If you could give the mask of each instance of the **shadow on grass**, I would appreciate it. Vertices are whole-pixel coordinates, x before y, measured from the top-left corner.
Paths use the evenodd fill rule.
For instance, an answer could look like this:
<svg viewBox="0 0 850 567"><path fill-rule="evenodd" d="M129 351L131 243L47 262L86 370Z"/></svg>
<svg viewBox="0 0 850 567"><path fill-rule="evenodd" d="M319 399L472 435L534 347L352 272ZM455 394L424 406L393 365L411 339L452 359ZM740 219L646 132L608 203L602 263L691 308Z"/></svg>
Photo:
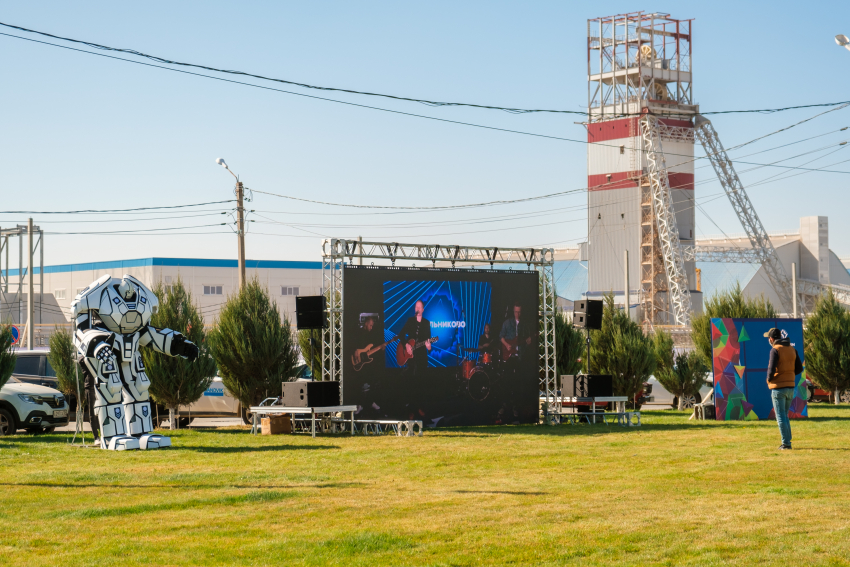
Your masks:
<svg viewBox="0 0 850 567"><path fill-rule="evenodd" d="M85 519L111 517L160 512L160 511L183 510L208 506L228 506L242 504L259 504L279 501L295 497L298 493L291 491L286 492L268 491L254 491L246 494L220 497L209 499L192 499L180 502L170 502L158 504L141 504L123 507L111 508L86 508L68 512L64 511L50 514L51 517Z"/></svg>
<svg viewBox="0 0 850 567"><path fill-rule="evenodd" d="M259 446L243 446L235 447L227 446L223 447L205 446L184 446L179 448L190 451L205 453L244 453L257 452L280 451L323 450L340 449L340 446L328 445L275 445L267 446L261 445Z"/></svg>
<svg viewBox="0 0 850 567"><path fill-rule="evenodd" d="M273 485L260 485L198 484L194 483L184 484L131 484L91 483L61 483L39 482L22 482L18 483L0 483L0 486L40 488L38 487L55 488L102 488L138 489L157 488L184 489L188 488L207 489L238 489L261 490L272 490L279 489L288 490L302 488L316 488L320 489L331 488L349 488L367 486L369 483L357 482L338 482L311 484Z"/></svg>
<svg viewBox="0 0 850 567"><path fill-rule="evenodd" d="M549 495L549 492L535 491L513 491L491 490L456 490L452 492L463 494L488 494L493 495L497 494L506 495L516 495L520 496L537 495Z"/></svg>
<svg viewBox="0 0 850 567"><path fill-rule="evenodd" d="M6 436L0 437L0 442L10 446L31 444L35 443L42 444L63 444L70 445L69 441L73 435L72 431L70 435L65 431L60 433L30 435L29 434ZM91 434L88 434L89 442L91 442Z"/></svg>
<svg viewBox="0 0 850 567"><path fill-rule="evenodd" d="M652 431L701 430L719 427L723 427L712 422L691 422L686 423L660 424L649 424L645 423L641 426L627 427L614 424L605 425L601 423L593 424L582 423L574 425L570 424L552 425L529 425L437 428L426 430L441 437L471 437L494 438L511 435L534 435L558 437L567 436L597 435L603 433L612 433L635 434Z"/></svg>

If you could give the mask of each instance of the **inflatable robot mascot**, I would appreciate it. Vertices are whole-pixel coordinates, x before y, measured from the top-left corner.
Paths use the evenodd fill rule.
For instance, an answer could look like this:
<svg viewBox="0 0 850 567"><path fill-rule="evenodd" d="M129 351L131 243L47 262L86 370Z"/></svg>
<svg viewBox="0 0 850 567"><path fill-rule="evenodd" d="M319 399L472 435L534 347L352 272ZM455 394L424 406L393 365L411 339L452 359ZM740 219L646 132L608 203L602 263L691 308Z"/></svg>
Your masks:
<svg viewBox="0 0 850 567"><path fill-rule="evenodd" d="M150 384L138 347L147 346L167 355L195 360L199 352L198 347L178 333L169 329L157 329L149 325L151 317L158 309L158 299L146 286L134 277L126 275L119 279L104 275L77 295L71 305L74 319L74 342L87 382L91 380L94 386L93 413L100 425L100 447L109 450L151 449L171 446L170 438L152 434L152 414L148 391Z"/></svg>

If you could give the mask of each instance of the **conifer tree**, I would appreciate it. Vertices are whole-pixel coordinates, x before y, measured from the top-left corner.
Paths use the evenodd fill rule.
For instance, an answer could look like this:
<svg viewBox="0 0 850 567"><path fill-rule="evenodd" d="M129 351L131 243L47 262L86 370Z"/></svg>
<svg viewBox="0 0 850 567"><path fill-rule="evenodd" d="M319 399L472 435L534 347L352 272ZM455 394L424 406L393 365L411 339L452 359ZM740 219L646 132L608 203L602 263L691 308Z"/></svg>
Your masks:
<svg viewBox="0 0 850 567"><path fill-rule="evenodd" d="M282 321L277 305L271 301L267 289L255 277L229 298L220 312L216 325L207 338L225 387L246 407L256 405L266 397L280 396L282 383L290 377L297 361L295 343L288 318Z"/></svg>
<svg viewBox="0 0 850 567"><path fill-rule="evenodd" d="M656 371L655 375L660 384L671 393L675 395L677 400L677 409L681 410L685 409L684 397L696 396L701 388L706 384L706 375L708 368L703 362L701 355L695 351L688 351L675 356L674 365L668 370Z"/></svg>
<svg viewBox="0 0 850 567"><path fill-rule="evenodd" d="M13 346L14 339L11 324L0 325L0 388L7 382L14 370L17 357L14 351Z"/></svg>
<svg viewBox="0 0 850 567"><path fill-rule="evenodd" d="M581 372L585 349L585 337L581 330L574 327L572 321L568 321L566 317L562 314L556 314L555 319L555 328L557 361L556 363L558 376L567 375L574 375Z"/></svg>
<svg viewBox="0 0 850 567"><path fill-rule="evenodd" d="M216 366L207 343L203 320L182 280L178 278L172 286L164 286L162 282L157 283L153 290L159 301L158 312L152 316L150 324L158 328L169 328L180 333L200 348L197 360L190 361L180 357L171 357L148 348L140 348L145 365L145 371L151 382L149 392L153 400L169 409L170 429L175 429L178 422L175 414L180 406L187 406L198 400L209 386L216 373Z"/></svg>
<svg viewBox="0 0 850 567"><path fill-rule="evenodd" d="M833 392L835 405L839 403L841 391L850 387L850 314L836 299L831 289L817 299L814 311L806 321L804 332L805 363L807 376L822 389Z"/></svg>
<svg viewBox="0 0 850 567"><path fill-rule="evenodd" d="M656 329L652 337L653 350L656 358L656 368L654 374L657 379L661 382L661 376L667 377L673 372L674 364L674 344L671 334L661 329Z"/></svg>
<svg viewBox="0 0 850 567"><path fill-rule="evenodd" d="M691 334L696 350L700 355L705 366L711 369L712 357L712 345L710 323L710 318L775 318L777 314L772 304L762 295L756 298L745 297L741 288L740 283L736 283L735 288L714 294L704 302L702 314L693 316L691 320Z"/></svg>
<svg viewBox="0 0 850 567"><path fill-rule="evenodd" d="M642 329L615 305L613 293L605 294L601 330L591 331L591 357L589 373L612 375L615 395L628 397L633 400L643 389L644 383L656 368L656 357L651 339L643 334Z"/></svg>
<svg viewBox="0 0 850 567"><path fill-rule="evenodd" d="M77 395L77 379L81 382L79 390L81 394L84 390L83 383L83 377L79 372L74 362L75 352L72 333L67 329L57 325L50 337L49 342L50 350L48 354L48 360L56 375L58 390L68 397ZM77 400L79 411L83 408L83 400Z"/></svg>
<svg viewBox="0 0 850 567"><path fill-rule="evenodd" d="M311 367L311 351L312 353L312 372L314 380L322 380L322 354L323 344L322 335L323 331L319 329L305 330L298 331L297 339L299 349L307 367ZM311 334L313 339L312 350L310 342Z"/></svg>

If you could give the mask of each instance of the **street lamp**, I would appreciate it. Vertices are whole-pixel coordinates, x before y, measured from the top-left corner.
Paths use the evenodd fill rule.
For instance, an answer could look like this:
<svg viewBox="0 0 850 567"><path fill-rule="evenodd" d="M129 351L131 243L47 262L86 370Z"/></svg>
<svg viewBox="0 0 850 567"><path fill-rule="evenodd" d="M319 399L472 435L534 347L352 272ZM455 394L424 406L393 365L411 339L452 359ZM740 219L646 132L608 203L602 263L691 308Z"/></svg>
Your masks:
<svg viewBox="0 0 850 567"><path fill-rule="evenodd" d="M223 158L217 158L215 162L229 171L236 179L237 215L238 254L239 284L241 290L245 282L245 245L244 238L245 234L244 227L244 219L243 196L244 195L243 184L239 180L238 176L231 171Z"/></svg>
<svg viewBox="0 0 850 567"><path fill-rule="evenodd" d="M838 45L844 47L850 51L850 40L847 36L842 34L835 35L835 40Z"/></svg>
<svg viewBox="0 0 850 567"><path fill-rule="evenodd" d="M238 182L238 176L231 171L223 158L216 158L216 163L220 165L230 172L237 180Z"/></svg>

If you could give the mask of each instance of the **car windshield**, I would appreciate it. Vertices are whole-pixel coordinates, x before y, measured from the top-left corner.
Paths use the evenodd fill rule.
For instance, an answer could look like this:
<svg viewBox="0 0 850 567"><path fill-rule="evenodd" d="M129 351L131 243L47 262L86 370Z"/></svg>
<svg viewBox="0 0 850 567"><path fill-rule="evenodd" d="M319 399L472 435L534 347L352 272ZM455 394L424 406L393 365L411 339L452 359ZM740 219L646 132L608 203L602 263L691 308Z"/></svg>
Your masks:
<svg viewBox="0 0 850 567"><path fill-rule="evenodd" d="M45 376L48 377L56 377L56 374L50 363L48 358L45 358Z"/></svg>
<svg viewBox="0 0 850 567"><path fill-rule="evenodd" d="M16 360L15 367L13 373L18 374L38 376L39 374L39 356L18 356Z"/></svg>

